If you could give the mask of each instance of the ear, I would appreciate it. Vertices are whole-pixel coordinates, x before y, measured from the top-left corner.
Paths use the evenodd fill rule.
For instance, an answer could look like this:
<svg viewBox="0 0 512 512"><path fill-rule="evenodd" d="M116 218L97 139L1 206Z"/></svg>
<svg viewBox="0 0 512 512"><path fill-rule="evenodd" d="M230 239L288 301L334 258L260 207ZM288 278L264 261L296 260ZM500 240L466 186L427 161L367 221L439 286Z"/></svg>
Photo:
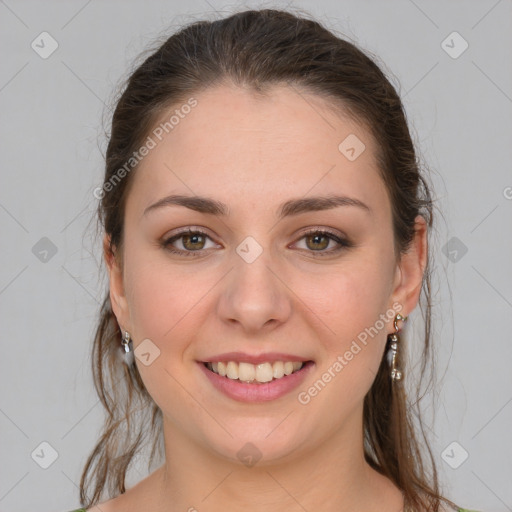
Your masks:
<svg viewBox="0 0 512 512"><path fill-rule="evenodd" d="M415 234L413 239L407 252L402 254L397 266L394 288L392 296L392 300L402 305L404 315L409 315L414 309L418 303L422 285L423 277L427 261L427 235L428 233L426 220L421 216L417 216L415 220Z"/></svg>
<svg viewBox="0 0 512 512"><path fill-rule="evenodd" d="M110 298L111 306L120 327L124 331L131 332L131 325L129 312L124 290L123 272L119 256L114 253L115 247L111 251L110 244L110 238L106 233L103 240L103 253L109 275L110 291Z"/></svg>

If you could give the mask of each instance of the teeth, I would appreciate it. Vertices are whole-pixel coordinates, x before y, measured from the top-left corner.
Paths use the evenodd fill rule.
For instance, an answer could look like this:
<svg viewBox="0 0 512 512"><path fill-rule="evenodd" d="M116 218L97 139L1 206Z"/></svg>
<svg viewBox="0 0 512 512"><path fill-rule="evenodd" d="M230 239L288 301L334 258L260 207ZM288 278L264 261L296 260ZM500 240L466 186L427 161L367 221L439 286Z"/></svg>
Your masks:
<svg viewBox="0 0 512 512"><path fill-rule="evenodd" d="M270 382L273 378L273 368L271 363L265 362L267 363L258 364L256 367L256 375L255 379L259 382Z"/></svg>
<svg viewBox="0 0 512 512"><path fill-rule="evenodd" d="M227 363L226 372L226 376L231 379L238 379L238 366L236 362L231 361Z"/></svg>
<svg viewBox="0 0 512 512"><path fill-rule="evenodd" d="M293 363L291 362L285 362L284 365L284 374L286 375L290 375L293 371Z"/></svg>
<svg viewBox="0 0 512 512"><path fill-rule="evenodd" d="M248 382L254 380L257 372L254 365L243 362L241 362L238 366L238 376L239 380Z"/></svg>
<svg viewBox="0 0 512 512"><path fill-rule="evenodd" d="M278 361L273 364L273 377L276 378L282 378L284 375L284 363L280 361Z"/></svg>
<svg viewBox="0 0 512 512"><path fill-rule="evenodd" d="M208 368L221 376L224 376L233 380L239 380L245 382L258 382L263 383L272 381L274 379L278 379L291 374L303 368L303 362L277 361L273 363L267 362L255 365L249 363L243 362L238 363L234 361L227 362L207 363Z"/></svg>

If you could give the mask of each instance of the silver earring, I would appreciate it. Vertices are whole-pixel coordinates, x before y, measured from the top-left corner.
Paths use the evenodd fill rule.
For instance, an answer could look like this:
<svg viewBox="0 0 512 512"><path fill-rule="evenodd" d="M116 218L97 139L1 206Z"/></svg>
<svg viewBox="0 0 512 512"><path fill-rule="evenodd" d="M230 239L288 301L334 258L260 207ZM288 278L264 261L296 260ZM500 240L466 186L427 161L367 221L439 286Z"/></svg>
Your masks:
<svg viewBox="0 0 512 512"><path fill-rule="evenodd" d="M122 344L122 358L125 363L129 366L133 364L134 360L134 355L133 346L130 335L126 330L121 342Z"/></svg>
<svg viewBox="0 0 512 512"><path fill-rule="evenodd" d="M399 313L395 317L394 323L395 333L391 334L389 337L391 353L391 379L394 381L399 381L403 378L403 373L397 366L397 361L396 363L399 340L399 335L400 330L397 324L397 322L401 320L404 322L408 319Z"/></svg>

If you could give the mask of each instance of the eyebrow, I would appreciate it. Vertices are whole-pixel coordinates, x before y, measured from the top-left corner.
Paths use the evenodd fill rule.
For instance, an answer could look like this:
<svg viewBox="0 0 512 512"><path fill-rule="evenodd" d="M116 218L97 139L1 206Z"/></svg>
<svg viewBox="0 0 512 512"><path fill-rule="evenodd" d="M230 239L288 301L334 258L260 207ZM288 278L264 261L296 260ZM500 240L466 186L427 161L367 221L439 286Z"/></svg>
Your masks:
<svg viewBox="0 0 512 512"><path fill-rule="evenodd" d="M329 195L331 196L318 196L303 198L289 200L281 204L278 210L278 217L281 219L285 217L298 215L303 213L326 210L344 206L354 206L371 213L370 207L358 199L345 196ZM145 209L143 215L144 216L151 212L164 207L173 206L182 206L201 213L210 214L218 216L229 216L229 207L225 204L221 202L207 197L178 195L169 195L159 200Z"/></svg>

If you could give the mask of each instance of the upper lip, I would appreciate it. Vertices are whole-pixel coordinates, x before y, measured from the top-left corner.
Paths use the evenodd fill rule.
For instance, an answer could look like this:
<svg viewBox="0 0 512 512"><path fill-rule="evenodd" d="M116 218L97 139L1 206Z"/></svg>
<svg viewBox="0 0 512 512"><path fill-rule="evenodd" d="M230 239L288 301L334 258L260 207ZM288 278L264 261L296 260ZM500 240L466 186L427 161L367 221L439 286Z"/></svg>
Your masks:
<svg viewBox="0 0 512 512"><path fill-rule="evenodd" d="M254 364L258 364L266 362L272 363L277 361L306 362L311 360L297 355L274 352L268 352L255 355L241 352L230 352L213 356L204 360L203 362L227 362L231 361L238 362L244 362Z"/></svg>

